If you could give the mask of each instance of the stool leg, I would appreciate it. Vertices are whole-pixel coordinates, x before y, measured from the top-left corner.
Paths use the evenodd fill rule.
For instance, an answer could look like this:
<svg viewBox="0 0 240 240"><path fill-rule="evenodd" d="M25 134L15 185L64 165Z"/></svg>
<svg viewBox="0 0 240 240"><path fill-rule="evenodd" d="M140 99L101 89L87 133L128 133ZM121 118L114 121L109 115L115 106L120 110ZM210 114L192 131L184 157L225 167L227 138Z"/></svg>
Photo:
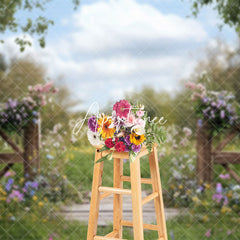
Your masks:
<svg viewBox="0 0 240 240"><path fill-rule="evenodd" d="M122 203L123 205L122 198L122 194L114 194L113 199L113 230L116 230L118 233L116 237L121 238L122 238L122 227L121 223L122 219ZM123 160L118 158L114 159L114 180L113 187L116 188L123 188L123 182L121 181L121 177L123 174Z"/></svg>
<svg viewBox="0 0 240 240"><path fill-rule="evenodd" d="M140 162L140 158L138 156L132 164L130 161L130 174L131 180L132 200L132 204L133 220L134 240L144 240L143 229L143 225L142 206L142 202L141 183Z"/></svg>
<svg viewBox="0 0 240 240"><path fill-rule="evenodd" d="M149 155L149 162L151 175L153 192L158 192L159 194L159 196L154 199L155 209L156 213L156 217L158 228L158 233L160 239L161 237L165 240L167 240L167 236L166 223L165 218L163 201L162 194L161 182L160 177L158 161L157 156L157 151L156 147L154 147L152 152Z"/></svg>
<svg viewBox="0 0 240 240"><path fill-rule="evenodd" d="M103 162L100 162L94 165L93 177L92 188L91 200L89 216L88 229L87 240L93 240L95 235L97 234L97 227L99 211L100 197L100 193L98 189L102 182L103 164ZM101 158L101 152L97 152L96 150L95 155L95 162L99 159Z"/></svg>

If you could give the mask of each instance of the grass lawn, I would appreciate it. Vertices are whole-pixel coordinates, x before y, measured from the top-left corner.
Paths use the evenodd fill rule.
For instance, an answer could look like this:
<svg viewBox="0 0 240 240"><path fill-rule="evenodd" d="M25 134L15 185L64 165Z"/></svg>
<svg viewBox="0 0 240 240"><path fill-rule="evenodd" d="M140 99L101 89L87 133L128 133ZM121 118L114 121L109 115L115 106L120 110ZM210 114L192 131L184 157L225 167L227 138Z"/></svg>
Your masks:
<svg viewBox="0 0 240 240"><path fill-rule="evenodd" d="M82 191L91 191L93 174L94 160L94 149L90 147L89 152L72 151L73 157L66 165L65 170L65 174L72 183L77 186L80 186ZM171 156L169 155L161 159L160 163L160 169L162 185L163 189L168 183L169 169L170 160ZM109 161L104 163L103 180L103 186L112 186L113 182L113 161ZM141 176L145 178L150 178L150 172L148 158L146 155L145 157L141 158ZM128 159L124 164L124 175L130 176L129 163ZM143 190L152 190L150 185L143 184L142 187ZM124 181L124 188L130 188L130 183Z"/></svg>
<svg viewBox="0 0 240 240"><path fill-rule="evenodd" d="M86 240L87 230L87 224L82 224L76 221L66 222L59 218L45 222L39 219L33 219L32 216L29 216L13 222L0 221L0 240L48 240L52 238L54 240ZM180 217L167 222L167 226L169 239L186 240L203 240L207 239L224 240L239 240L240 236L239 225L237 223L233 232L227 232L231 229L233 229L232 223L227 215L221 219L211 219L211 221L205 223L195 222L191 216ZM132 228L124 227L123 234L123 239L133 240ZM145 231L145 240L153 240L157 239L157 233L154 231ZM111 226L98 228L98 235L104 235L112 231L112 225ZM206 238L205 234L210 227L212 236Z"/></svg>

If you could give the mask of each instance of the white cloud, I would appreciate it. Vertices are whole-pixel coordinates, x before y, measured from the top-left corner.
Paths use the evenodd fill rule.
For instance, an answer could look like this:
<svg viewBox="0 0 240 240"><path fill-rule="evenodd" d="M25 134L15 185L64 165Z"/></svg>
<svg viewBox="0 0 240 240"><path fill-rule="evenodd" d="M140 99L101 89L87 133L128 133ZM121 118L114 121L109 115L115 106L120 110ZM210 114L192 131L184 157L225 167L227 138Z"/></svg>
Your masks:
<svg viewBox="0 0 240 240"><path fill-rule="evenodd" d="M101 1L86 5L82 4L79 11L67 19L63 19L61 23L64 25L72 23L74 26L73 31L65 35L63 32L60 40L53 45L47 46L44 50L34 47L23 54L31 54L37 61L46 65L51 78L60 75L64 75L69 85L73 90L75 95L82 97L84 100L89 101L100 97L101 101L105 101L110 98L123 96L124 91L133 91L144 85L150 85L157 89L162 89L171 90L175 88L179 80L190 73L195 63L194 59L188 56L189 51L194 51L208 40L208 35L201 25L197 20L186 18L172 14L164 14L159 10L148 4L141 4L134 0L110 0L106 1Z"/></svg>

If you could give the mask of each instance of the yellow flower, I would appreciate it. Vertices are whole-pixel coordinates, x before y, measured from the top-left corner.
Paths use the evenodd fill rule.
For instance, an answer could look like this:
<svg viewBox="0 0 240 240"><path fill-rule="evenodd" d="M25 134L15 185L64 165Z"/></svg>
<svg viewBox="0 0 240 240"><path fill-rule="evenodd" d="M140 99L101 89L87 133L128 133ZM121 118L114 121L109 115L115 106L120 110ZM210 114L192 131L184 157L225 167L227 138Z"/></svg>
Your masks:
<svg viewBox="0 0 240 240"><path fill-rule="evenodd" d="M205 184L205 186L208 190L211 186L210 184Z"/></svg>
<svg viewBox="0 0 240 240"><path fill-rule="evenodd" d="M48 201L47 197L44 197L44 201L47 202Z"/></svg>
<svg viewBox="0 0 240 240"><path fill-rule="evenodd" d="M231 198L233 193L233 191L229 191L227 195L228 198Z"/></svg>
<svg viewBox="0 0 240 240"><path fill-rule="evenodd" d="M202 220L203 222L207 222L209 219L207 215L205 215Z"/></svg>
<svg viewBox="0 0 240 240"><path fill-rule="evenodd" d="M133 132L133 133L130 134L130 142L136 145L139 145L145 141L146 139L144 135L137 135L137 134Z"/></svg>
<svg viewBox="0 0 240 240"><path fill-rule="evenodd" d="M231 209L228 207L223 206L221 209L221 213L231 212Z"/></svg>
<svg viewBox="0 0 240 240"><path fill-rule="evenodd" d="M188 196L190 193L191 195L191 190L189 188L187 191Z"/></svg>
<svg viewBox="0 0 240 240"><path fill-rule="evenodd" d="M183 186L181 185L179 185L179 189L183 189Z"/></svg>
<svg viewBox="0 0 240 240"><path fill-rule="evenodd" d="M100 132L101 136L103 139L108 138L112 138L114 134L116 129L115 130L115 126L114 128L109 128L110 124L111 126L112 120L109 116L104 116L98 120L98 126L99 124L98 131Z"/></svg>
<svg viewBox="0 0 240 240"><path fill-rule="evenodd" d="M63 178L65 181L67 179L66 175L64 175Z"/></svg>
<svg viewBox="0 0 240 240"><path fill-rule="evenodd" d="M35 201L38 199L37 196L33 196L32 199Z"/></svg>
<svg viewBox="0 0 240 240"><path fill-rule="evenodd" d="M38 204L41 208L44 204L41 200L39 203L38 201Z"/></svg>

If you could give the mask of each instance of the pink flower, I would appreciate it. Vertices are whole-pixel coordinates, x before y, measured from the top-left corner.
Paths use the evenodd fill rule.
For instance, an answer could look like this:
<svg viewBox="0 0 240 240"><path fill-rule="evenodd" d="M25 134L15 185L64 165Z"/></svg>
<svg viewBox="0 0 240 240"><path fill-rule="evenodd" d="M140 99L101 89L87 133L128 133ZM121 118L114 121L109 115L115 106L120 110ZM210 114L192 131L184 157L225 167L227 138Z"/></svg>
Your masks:
<svg viewBox="0 0 240 240"><path fill-rule="evenodd" d="M135 124L145 127L146 122L142 119L141 118L137 118L135 122Z"/></svg>
<svg viewBox="0 0 240 240"><path fill-rule="evenodd" d="M211 229L208 229L208 230L205 234L206 237L210 237L211 235Z"/></svg>
<svg viewBox="0 0 240 240"><path fill-rule="evenodd" d="M122 117L127 118L128 115L131 109L131 106L127 100L120 100L120 101L115 103L113 107L113 109L116 113L116 115L122 118Z"/></svg>
<svg viewBox="0 0 240 240"><path fill-rule="evenodd" d="M137 116L140 117L144 116L144 111L140 110L136 112Z"/></svg>
<svg viewBox="0 0 240 240"><path fill-rule="evenodd" d="M51 82L47 83L47 84L43 86L42 91L42 92L46 92L45 93L49 92L49 91L53 86L53 82Z"/></svg>
<svg viewBox="0 0 240 240"><path fill-rule="evenodd" d="M187 87L193 90L197 89L196 88L196 84L191 82L188 82L184 85Z"/></svg>
<svg viewBox="0 0 240 240"><path fill-rule="evenodd" d="M128 114L125 124L127 126L131 126L135 124L136 120L135 115L133 113L129 113L131 114Z"/></svg>

